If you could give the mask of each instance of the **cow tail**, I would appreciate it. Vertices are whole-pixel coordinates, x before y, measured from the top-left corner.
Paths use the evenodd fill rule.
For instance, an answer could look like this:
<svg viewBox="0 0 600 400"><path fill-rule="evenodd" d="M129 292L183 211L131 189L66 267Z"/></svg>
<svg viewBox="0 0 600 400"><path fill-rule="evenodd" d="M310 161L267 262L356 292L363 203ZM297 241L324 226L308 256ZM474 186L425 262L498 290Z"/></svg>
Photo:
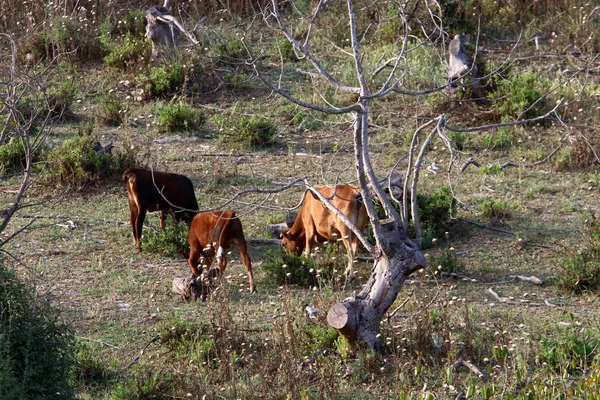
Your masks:
<svg viewBox="0 0 600 400"><path fill-rule="evenodd" d="M135 179L135 173L129 169L128 169L124 171L122 178L123 182L129 182L127 181L133 182Z"/></svg>

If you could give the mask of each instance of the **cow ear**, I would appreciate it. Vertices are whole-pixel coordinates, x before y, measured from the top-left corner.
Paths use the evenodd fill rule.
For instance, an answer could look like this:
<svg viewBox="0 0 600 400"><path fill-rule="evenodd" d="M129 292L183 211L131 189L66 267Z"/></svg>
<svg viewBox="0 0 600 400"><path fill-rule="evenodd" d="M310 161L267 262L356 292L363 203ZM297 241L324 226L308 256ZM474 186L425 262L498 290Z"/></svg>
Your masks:
<svg viewBox="0 0 600 400"><path fill-rule="evenodd" d="M280 238L282 239L284 238L289 239L289 232L287 231L282 231L280 234Z"/></svg>

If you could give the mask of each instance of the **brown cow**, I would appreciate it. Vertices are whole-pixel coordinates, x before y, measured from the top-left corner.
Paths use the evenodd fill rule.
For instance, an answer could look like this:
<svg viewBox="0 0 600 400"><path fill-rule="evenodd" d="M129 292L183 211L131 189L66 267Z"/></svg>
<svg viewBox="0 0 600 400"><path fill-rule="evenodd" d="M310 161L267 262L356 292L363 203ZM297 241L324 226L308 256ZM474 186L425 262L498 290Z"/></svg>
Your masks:
<svg viewBox="0 0 600 400"><path fill-rule="evenodd" d="M282 233L282 244L288 253L299 255L303 252L307 257L311 254L313 243L328 240L342 239L348 256L348 265L346 272L351 280L354 276L353 261L358 247L358 238L344 222L326 207L322 203L312 192L306 191L299 214L291 228ZM362 232L368 220L368 215L365 208L358 199L360 194L359 186L341 184L333 187L319 185L315 187L326 198Z"/></svg>
<svg viewBox="0 0 600 400"><path fill-rule="evenodd" d="M240 256L248 274L251 292L255 292L256 288L253 276L250 257L247 250L247 244L244 236L241 222L233 211L210 211L197 214L192 221L189 232L188 238L188 242L190 246L190 253L188 261L192 274L198 277L199 273L198 267L200 258L204 257L202 268L205 272L209 272L213 259L216 257L220 275L224 272L227 263L225 251L233 244L240 251Z"/></svg>
<svg viewBox="0 0 600 400"><path fill-rule="evenodd" d="M197 203L192 182L185 176L177 174L134 168L128 168L124 173L122 178L127 184L130 212L130 219L135 245L141 252L140 242L144 220L147 212L160 211L160 227L165 228L165 213L174 212L176 220L183 220L190 223L199 207Z"/></svg>

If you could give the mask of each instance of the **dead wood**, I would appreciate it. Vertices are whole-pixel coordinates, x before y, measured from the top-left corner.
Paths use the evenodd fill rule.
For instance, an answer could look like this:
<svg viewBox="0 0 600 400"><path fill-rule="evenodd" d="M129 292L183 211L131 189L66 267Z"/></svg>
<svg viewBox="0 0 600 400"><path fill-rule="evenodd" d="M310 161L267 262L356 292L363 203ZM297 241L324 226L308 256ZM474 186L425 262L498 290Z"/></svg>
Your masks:
<svg viewBox="0 0 600 400"><path fill-rule="evenodd" d="M490 287L488 291L497 302L512 305L521 305L538 307L548 305L544 302L545 303L533 303L528 300L522 299L518 301L511 298L506 297L502 297Z"/></svg>
<svg viewBox="0 0 600 400"><path fill-rule="evenodd" d="M461 357L452 365L452 368L456 369L462 366L466 367L467 368L472 372L478 376L479 378L483 378L484 374L473 364L469 361L465 360Z"/></svg>
<svg viewBox="0 0 600 400"><path fill-rule="evenodd" d="M160 338L160 334L158 334L152 338L140 351L140 355L139 353L126 367L126 369L127 369L137 362L140 358L143 353L151 344L155 342Z"/></svg>
<svg viewBox="0 0 600 400"><path fill-rule="evenodd" d="M460 172L464 172L470 165L475 165L476 167L480 167L481 165L476 160L471 157L463 164L463 165L460 170Z"/></svg>

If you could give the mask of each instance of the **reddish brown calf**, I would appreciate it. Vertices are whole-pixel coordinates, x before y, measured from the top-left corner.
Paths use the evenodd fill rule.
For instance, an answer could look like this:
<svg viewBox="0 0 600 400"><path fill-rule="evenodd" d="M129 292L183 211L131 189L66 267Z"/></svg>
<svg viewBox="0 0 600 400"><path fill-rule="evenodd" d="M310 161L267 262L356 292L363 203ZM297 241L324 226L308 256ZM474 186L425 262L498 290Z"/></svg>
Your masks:
<svg viewBox="0 0 600 400"><path fill-rule="evenodd" d="M184 175L133 168L128 168L124 173L122 178L127 184L130 212L130 219L135 245L141 252L140 238L141 239L144 220L147 212L160 211L160 226L165 228L165 214L172 211L177 221L184 220L189 224L192 220L198 207L192 182Z"/></svg>
<svg viewBox="0 0 600 400"><path fill-rule="evenodd" d="M197 214L192 221L189 232L188 238L188 242L190 246L190 253L188 261L192 273L197 277L200 273L198 267L200 258L204 256L203 268L207 273L215 256L216 258L220 274L223 274L227 263L225 251L233 244L240 251L240 256L248 274L251 292L255 292L256 288L253 276L250 257L247 250L247 244L244 236L241 222L233 211L211 211Z"/></svg>

